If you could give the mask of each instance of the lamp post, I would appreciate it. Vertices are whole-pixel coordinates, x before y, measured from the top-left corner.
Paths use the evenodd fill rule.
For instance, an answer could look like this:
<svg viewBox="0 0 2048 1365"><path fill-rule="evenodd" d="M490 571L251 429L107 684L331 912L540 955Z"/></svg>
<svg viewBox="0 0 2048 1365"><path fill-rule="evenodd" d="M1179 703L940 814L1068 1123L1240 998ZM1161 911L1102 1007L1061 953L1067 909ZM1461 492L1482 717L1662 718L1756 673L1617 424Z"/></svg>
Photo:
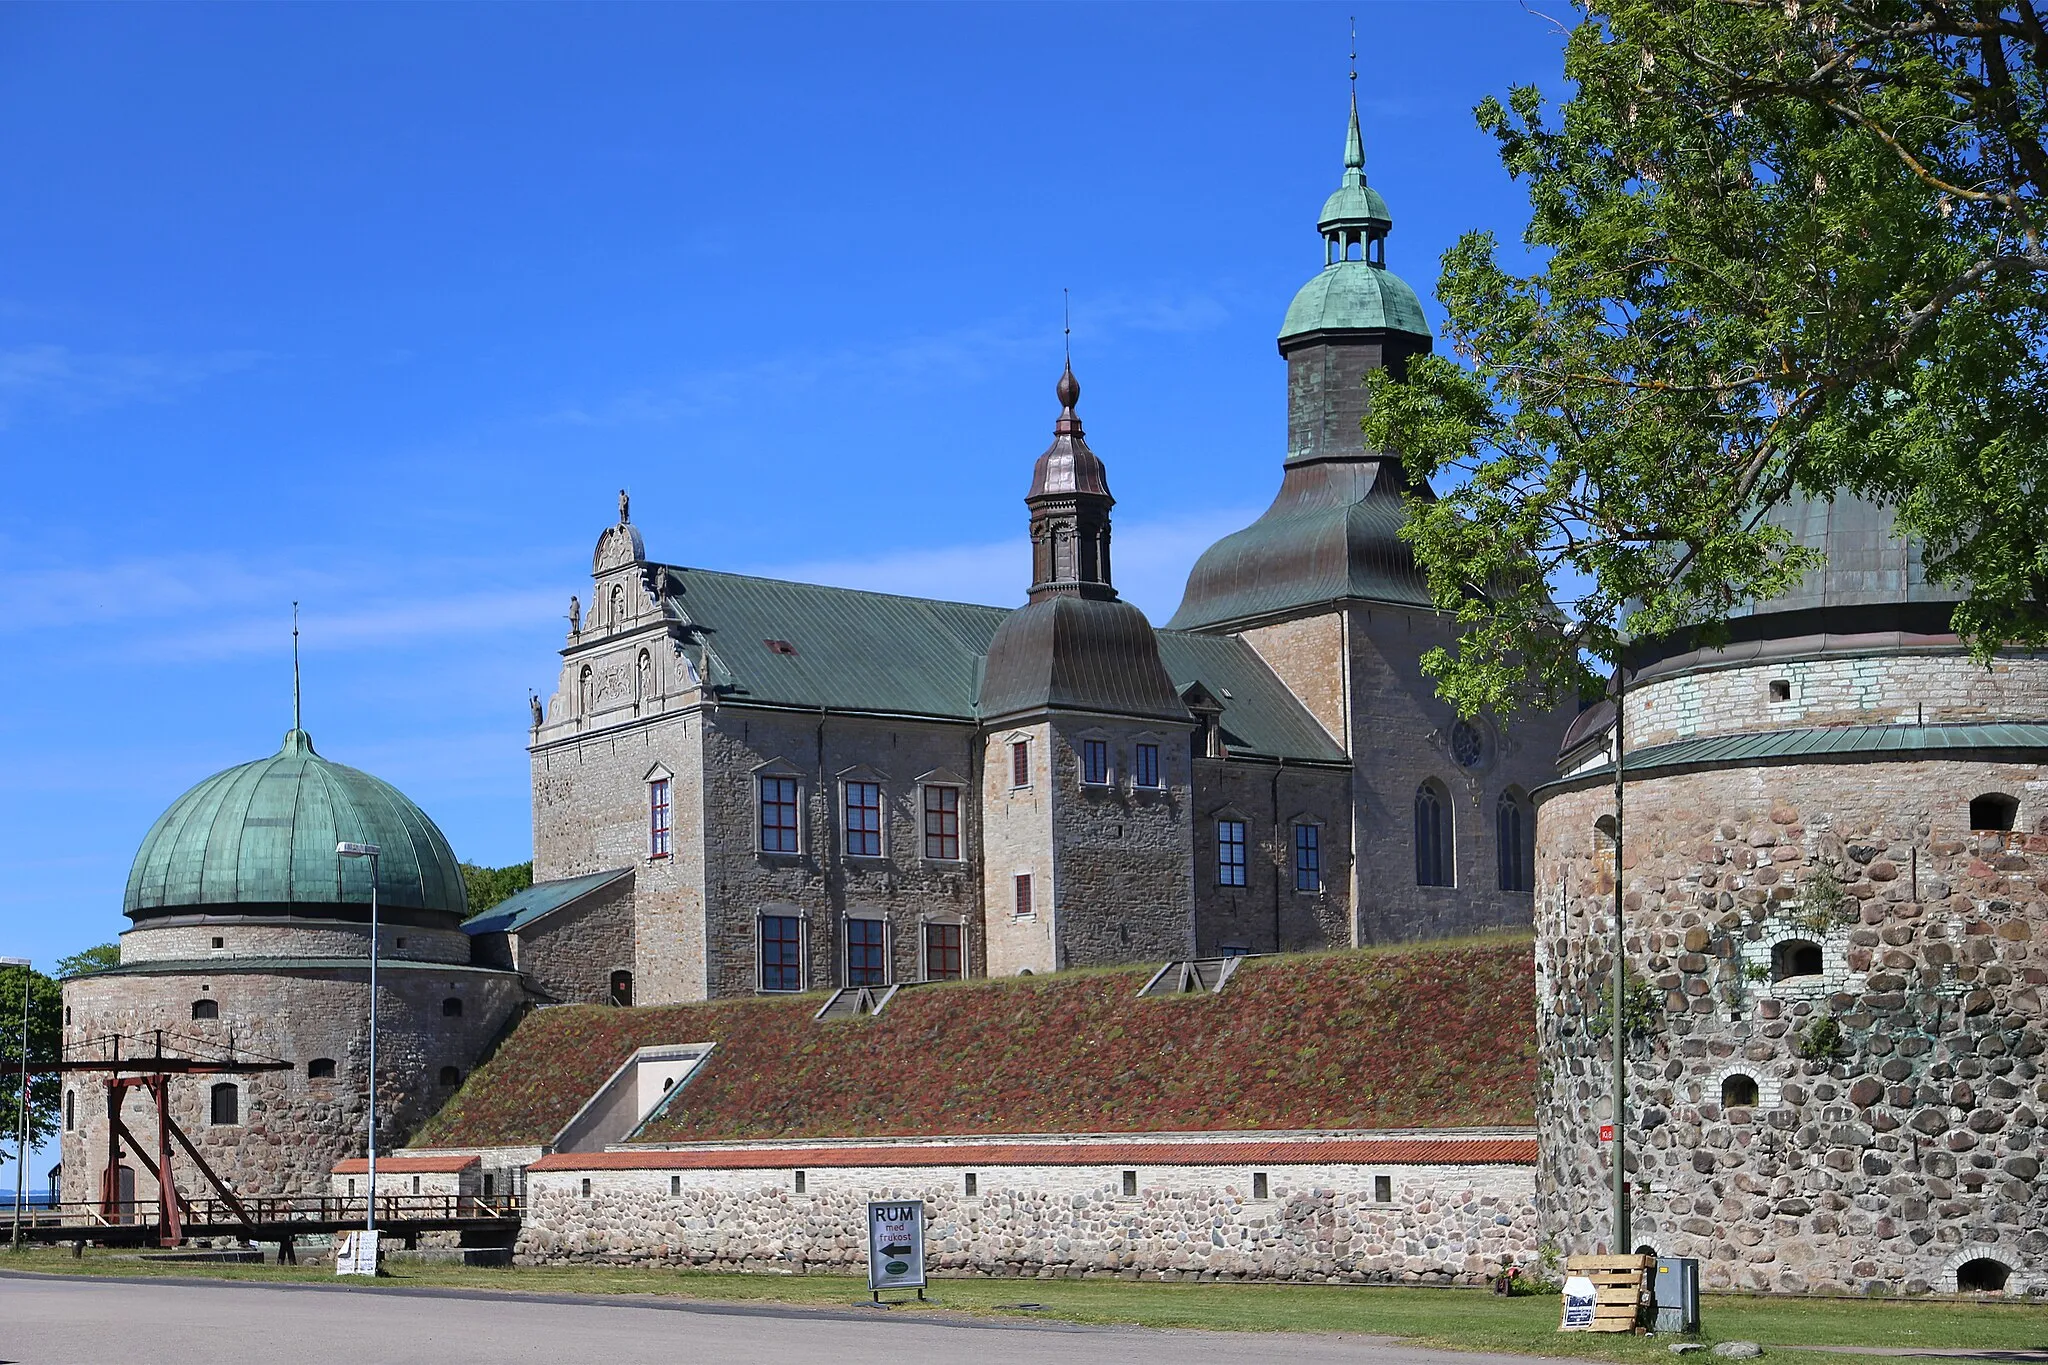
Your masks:
<svg viewBox="0 0 2048 1365"><path fill-rule="evenodd" d="M335 849L341 858L369 858L371 875L370 898L368 1049L368 1106L366 1235L369 1239L374 1275L377 1252L375 1205L377 1190L377 1061L378 1047L377 1006L379 939L378 903L378 874L380 847L374 844L339 842Z"/></svg>
<svg viewBox="0 0 2048 1365"><path fill-rule="evenodd" d="M26 958L0 957L0 967L18 967L22 969L22 1004L20 1038L20 1093L19 1097L15 1194L12 1209L12 1246L18 1252L21 1244L21 1206L24 1195L29 1098L28 1055L29 1021L29 1005L32 982L31 960Z"/></svg>

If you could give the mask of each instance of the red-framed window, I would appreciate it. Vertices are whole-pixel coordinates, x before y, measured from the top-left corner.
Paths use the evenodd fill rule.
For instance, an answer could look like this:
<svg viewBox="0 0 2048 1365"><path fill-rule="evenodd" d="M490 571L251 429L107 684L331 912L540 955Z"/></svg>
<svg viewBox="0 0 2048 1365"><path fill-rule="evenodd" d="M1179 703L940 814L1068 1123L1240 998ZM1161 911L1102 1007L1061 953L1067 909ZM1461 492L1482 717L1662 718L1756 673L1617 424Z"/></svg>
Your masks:
<svg viewBox="0 0 2048 1365"><path fill-rule="evenodd" d="M846 852L849 856L880 857L882 850L880 784L872 782L851 781L844 784L845 826Z"/></svg>
<svg viewBox="0 0 2048 1365"><path fill-rule="evenodd" d="M845 921L846 937L846 983L849 987L885 985L887 980L887 925L881 919L849 919Z"/></svg>
<svg viewBox="0 0 2048 1365"><path fill-rule="evenodd" d="M924 978L931 981L960 979L963 974L963 926L958 924L928 923L924 927Z"/></svg>
<svg viewBox="0 0 2048 1365"><path fill-rule="evenodd" d="M797 782L795 778L763 776L759 781L760 833L760 848L764 853L794 853L799 851L797 811Z"/></svg>
<svg viewBox="0 0 2048 1365"><path fill-rule="evenodd" d="M931 785L924 788L923 805L924 833L924 857L939 861L956 861L960 859L959 787Z"/></svg>
<svg viewBox="0 0 2048 1365"><path fill-rule="evenodd" d="M671 782L667 777L649 782L649 856L655 858L666 858L671 852Z"/></svg>
<svg viewBox="0 0 2048 1365"><path fill-rule="evenodd" d="M1012 787L1029 787L1031 780L1030 746L1028 740L1018 740L1010 745Z"/></svg>
<svg viewBox="0 0 2048 1365"><path fill-rule="evenodd" d="M796 916L764 915L759 920L761 990L775 992L794 992L803 990L802 939L800 919Z"/></svg>
<svg viewBox="0 0 2048 1365"><path fill-rule="evenodd" d="M1014 881L1014 914L1020 918L1029 917L1033 912L1032 874L1016 874Z"/></svg>

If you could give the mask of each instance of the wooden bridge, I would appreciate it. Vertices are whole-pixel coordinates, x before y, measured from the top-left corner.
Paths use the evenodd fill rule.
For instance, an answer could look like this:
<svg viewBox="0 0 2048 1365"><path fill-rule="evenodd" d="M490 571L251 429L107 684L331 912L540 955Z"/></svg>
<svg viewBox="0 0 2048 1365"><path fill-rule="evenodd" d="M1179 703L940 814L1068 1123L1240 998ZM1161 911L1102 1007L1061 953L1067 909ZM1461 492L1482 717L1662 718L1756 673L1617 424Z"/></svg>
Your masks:
<svg viewBox="0 0 2048 1365"><path fill-rule="evenodd" d="M19 1232L24 1243L118 1246L171 1246L184 1239L228 1236L255 1242L278 1242L280 1263L295 1263L297 1238L362 1230L368 1218L368 1201L363 1197L312 1196L286 1197L242 1196L233 1201L180 1197L168 1226L162 1201L122 1200L109 1212L96 1200L23 1208ZM375 1203L379 1236L400 1239L411 1249L424 1233L456 1232L464 1248L511 1247L523 1213L518 1199L442 1194L380 1194ZM0 1237L11 1236L11 1224L0 1222Z"/></svg>

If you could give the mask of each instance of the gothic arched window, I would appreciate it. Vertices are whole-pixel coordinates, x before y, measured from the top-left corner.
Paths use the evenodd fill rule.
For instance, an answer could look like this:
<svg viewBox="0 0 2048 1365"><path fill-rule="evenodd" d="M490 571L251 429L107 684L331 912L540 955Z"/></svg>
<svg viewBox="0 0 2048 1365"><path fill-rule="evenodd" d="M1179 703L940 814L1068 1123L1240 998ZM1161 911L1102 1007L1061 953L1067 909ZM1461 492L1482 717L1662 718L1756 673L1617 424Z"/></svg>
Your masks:
<svg viewBox="0 0 2048 1365"><path fill-rule="evenodd" d="M1496 840L1499 890L1529 894L1534 888L1533 821L1525 799L1512 788L1500 796L1496 813Z"/></svg>
<svg viewBox="0 0 2048 1365"><path fill-rule="evenodd" d="M1414 801L1414 829L1416 880L1419 886L1453 886L1451 824L1448 795L1441 785L1432 780L1424 783L1417 790Z"/></svg>

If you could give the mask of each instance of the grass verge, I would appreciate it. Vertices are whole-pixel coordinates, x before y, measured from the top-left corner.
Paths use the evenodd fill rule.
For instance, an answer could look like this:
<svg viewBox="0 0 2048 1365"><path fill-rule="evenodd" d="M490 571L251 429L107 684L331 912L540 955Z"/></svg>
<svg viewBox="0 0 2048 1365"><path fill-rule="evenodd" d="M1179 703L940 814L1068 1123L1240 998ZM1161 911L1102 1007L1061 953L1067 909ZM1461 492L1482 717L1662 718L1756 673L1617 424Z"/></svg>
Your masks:
<svg viewBox="0 0 2048 1365"><path fill-rule="evenodd" d="M933 1280L925 1308L1098 1324L1242 1331L1298 1331L1387 1335L1446 1349L1621 1361L1669 1361L1668 1339L1557 1333L1558 1302L1550 1296L1502 1299L1483 1292L1395 1287L1136 1283L1108 1280ZM1749 1339L1799 1354L1800 1365L1849 1365L1857 1358L1797 1351L1810 1346L1873 1346L1970 1352L2048 1349L2048 1307L2000 1302L1917 1302L1708 1296L1703 1307L1707 1341ZM814 1307L842 1307L867 1301L865 1281L852 1277L755 1275L589 1266L481 1270L441 1264L398 1263L380 1282L342 1281L360 1292L375 1293L383 1286L469 1289L538 1294L651 1295L674 1299L769 1302ZM63 1274L150 1275L253 1282L338 1282L329 1269L163 1262L129 1253L91 1251L75 1260L66 1249L0 1253L0 1268Z"/></svg>

